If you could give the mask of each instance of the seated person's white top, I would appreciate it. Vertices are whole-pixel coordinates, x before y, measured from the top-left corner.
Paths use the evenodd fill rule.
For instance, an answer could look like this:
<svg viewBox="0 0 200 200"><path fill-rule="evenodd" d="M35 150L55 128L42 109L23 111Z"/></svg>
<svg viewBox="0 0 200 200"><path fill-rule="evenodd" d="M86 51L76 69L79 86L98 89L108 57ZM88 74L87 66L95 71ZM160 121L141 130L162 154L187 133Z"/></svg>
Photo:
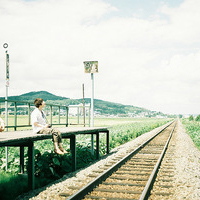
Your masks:
<svg viewBox="0 0 200 200"><path fill-rule="evenodd" d="M35 108L31 115L31 120L33 131L34 133L38 133L41 129L45 128L47 124L46 123L45 114L42 110L41 112L38 108ZM34 123L36 122L40 125L42 126L35 126Z"/></svg>

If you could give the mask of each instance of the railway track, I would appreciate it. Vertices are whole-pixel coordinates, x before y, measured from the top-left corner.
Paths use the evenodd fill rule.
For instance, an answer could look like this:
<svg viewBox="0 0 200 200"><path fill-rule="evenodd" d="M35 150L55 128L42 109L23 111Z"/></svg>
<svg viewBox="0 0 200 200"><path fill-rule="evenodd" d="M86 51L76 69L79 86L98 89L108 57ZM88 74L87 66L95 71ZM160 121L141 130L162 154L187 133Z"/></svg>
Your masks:
<svg viewBox="0 0 200 200"><path fill-rule="evenodd" d="M111 200L126 200L130 199L134 200L151 199L168 199L171 194L168 190L174 187L170 185L171 177L173 177L174 167L172 162L173 146L168 147L169 143L174 131L176 126L176 122L172 122L147 141L142 144L137 148L131 152L127 152L127 155L122 155L114 159L112 163L108 164L97 170L95 170L89 175L95 179L82 188L78 187L70 187L75 191L73 195L69 196L69 194L63 193L60 194L61 197L65 197L69 200L77 200L81 199L88 200L96 199Z"/></svg>

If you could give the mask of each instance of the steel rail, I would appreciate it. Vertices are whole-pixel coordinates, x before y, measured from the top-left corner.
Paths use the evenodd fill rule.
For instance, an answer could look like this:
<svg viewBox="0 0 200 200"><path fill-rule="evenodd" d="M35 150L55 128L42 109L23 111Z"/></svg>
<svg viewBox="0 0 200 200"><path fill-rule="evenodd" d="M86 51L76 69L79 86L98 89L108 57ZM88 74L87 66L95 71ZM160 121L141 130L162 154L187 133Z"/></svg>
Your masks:
<svg viewBox="0 0 200 200"><path fill-rule="evenodd" d="M149 196L151 190L155 180L157 173L162 161L166 151L171 138L173 133L176 126L177 121L174 126L166 143L158 160L149 178L145 187L139 200L147 200Z"/></svg>
<svg viewBox="0 0 200 200"><path fill-rule="evenodd" d="M134 150L131 152L126 156L120 160L115 164L109 168L103 173L97 177L92 181L85 186L69 197L68 196L67 200L74 200L81 199L90 192L98 185L101 183L120 167L127 161L136 154L145 146L151 141L159 134L173 123L175 121L173 121L169 123L157 133L149 139L143 143Z"/></svg>

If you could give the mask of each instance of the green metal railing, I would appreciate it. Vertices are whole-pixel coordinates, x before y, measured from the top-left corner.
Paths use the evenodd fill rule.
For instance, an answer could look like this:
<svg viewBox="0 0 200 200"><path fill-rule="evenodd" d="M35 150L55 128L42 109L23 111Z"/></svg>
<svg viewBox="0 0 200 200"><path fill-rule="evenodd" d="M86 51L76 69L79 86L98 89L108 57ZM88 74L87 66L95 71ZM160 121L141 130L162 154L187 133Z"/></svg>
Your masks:
<svg viewBox="0 0 200 200"><path fill-rule="evenodd" d="M7 100L7 106L8 118L7 122L6 130L14 128L15 132L18 128L31 127L31 113L35 108L35 107L33 102L23 101L18 101L10 100L0 99L0 112L1 116L5 121L5 111L6 113L5 103ZM85 106L84 109L88 107L88 123L85 123L81 124L79 121L80 114L79 113L79 109L82 107L83 110L83 106L75 105L72 107L77 107L77 115L76 113L77 118L77 122L76 124L72 123L69 123L69 107L71 106L50 104L46 103L46 107L44 109L45 112L47 117L48 122L52 125L63 125L67 127L68 125L89 125L90 127L90 106Z"/></svg>

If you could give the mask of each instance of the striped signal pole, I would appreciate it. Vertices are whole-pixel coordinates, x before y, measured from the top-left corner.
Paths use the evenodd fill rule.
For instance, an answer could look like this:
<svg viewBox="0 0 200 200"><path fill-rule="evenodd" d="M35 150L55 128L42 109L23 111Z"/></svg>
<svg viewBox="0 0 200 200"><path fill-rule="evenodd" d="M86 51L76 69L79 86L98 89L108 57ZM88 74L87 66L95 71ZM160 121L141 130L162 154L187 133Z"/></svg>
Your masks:
<svg viewBox="0 0 200 200"><path fill-rule="evenodd" d="M6 58L6 88L5 103L5 119L6 131L8 131L8 127L7 129L8 123L8 102L7 104L8 95L9 79L9 56L8 51L9 50L5 50ZM3 47L6 49L8 48L8 44L6 43L4 43Z"/></svg>
<svg viewBox="0 0 200 200"><path fill-rule="evenodd" d="M3 46L5 49L6 59L6 88L5 103L5 121L6 131L8 131L8 127L7 129L8 123L8 101L7 103L8 95L9 79L9 57L8 50L6 50L8 48L8 44L6 43L5 42ZM8 148L6 145L5 149L6 159L6 172L8 169Z"/></svg>

